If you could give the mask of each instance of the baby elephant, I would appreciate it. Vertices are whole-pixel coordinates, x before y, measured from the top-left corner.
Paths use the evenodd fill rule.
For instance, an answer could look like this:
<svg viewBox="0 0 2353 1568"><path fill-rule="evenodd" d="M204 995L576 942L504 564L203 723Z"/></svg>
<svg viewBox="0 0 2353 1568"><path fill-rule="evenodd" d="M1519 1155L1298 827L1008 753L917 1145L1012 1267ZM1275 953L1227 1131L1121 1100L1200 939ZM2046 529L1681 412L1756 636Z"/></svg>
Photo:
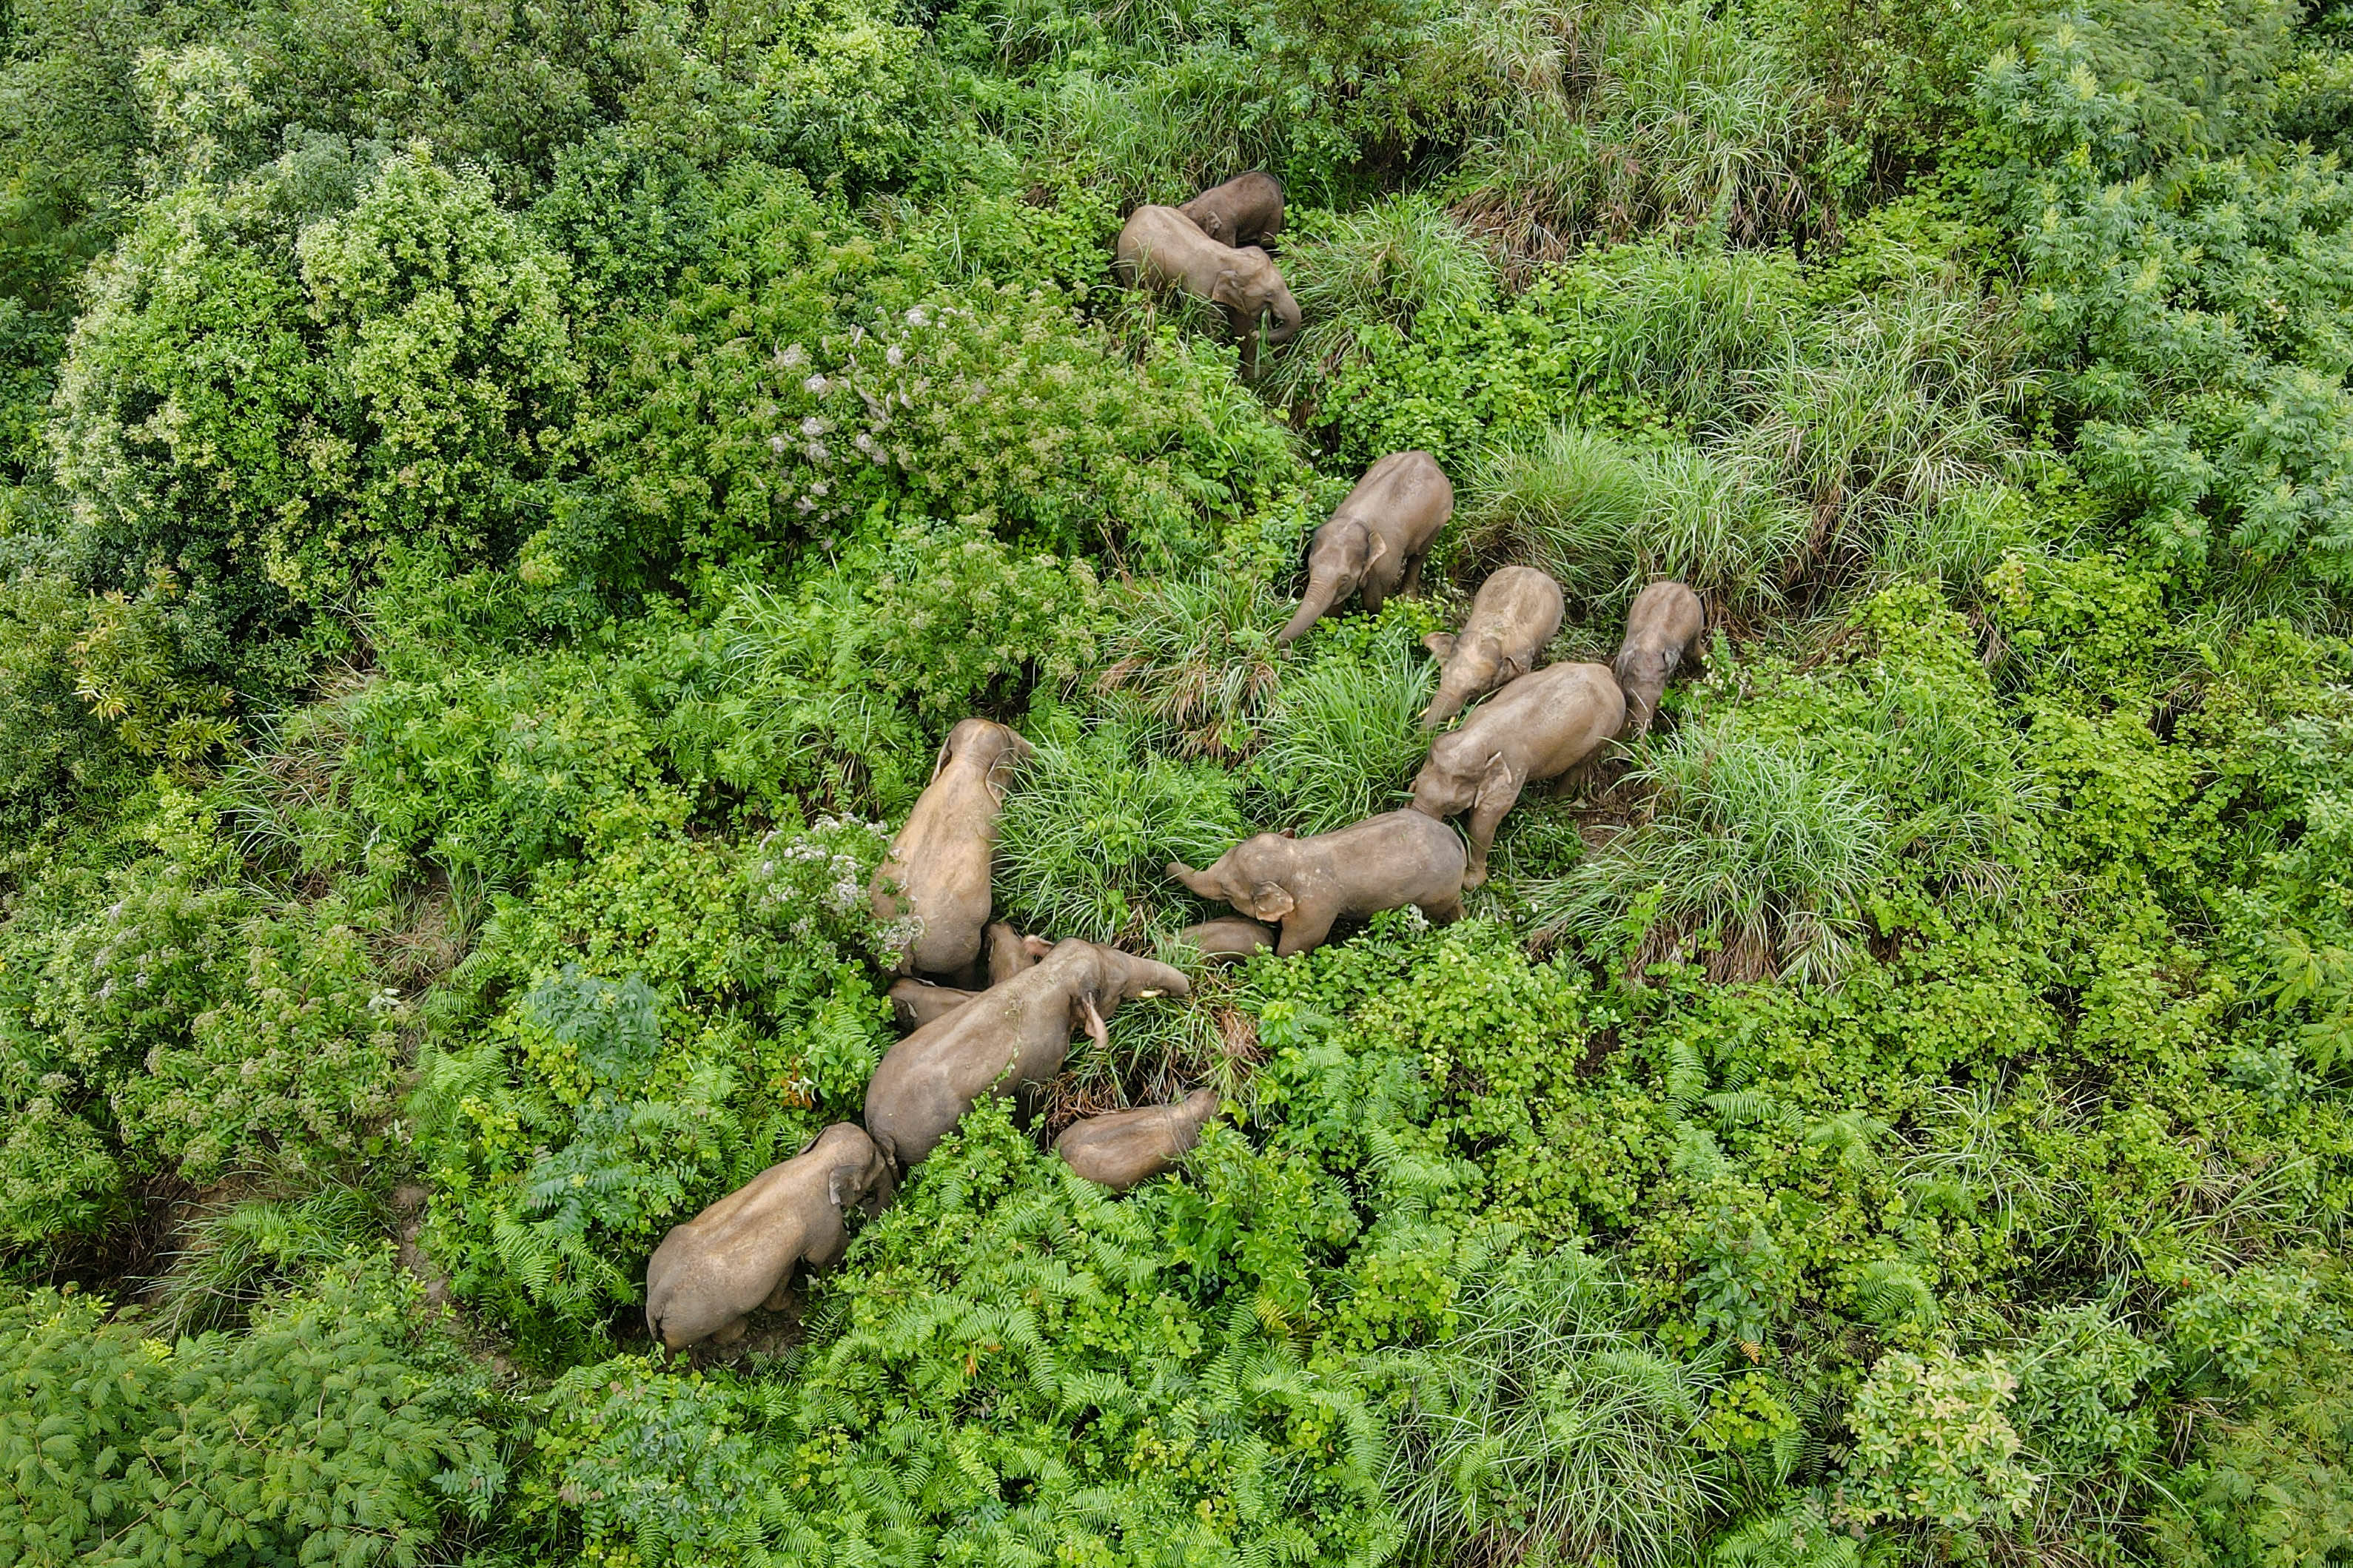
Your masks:
<svg viewBox="0 0 2353 1568"><path fill-rule="evenodd" d="M1261 248L1226 245L1209 237L1178 208L1145 205L1134 210L1116 241L1114 271L1124 284L1155 289L1176 288L1222 308L1234 336L1242 343L1244 374L1256 375L1261 319L1272 315L1275 324L1262 331L1266 346L1280 347L1295 336L1302 325L1301 310L1270 257Z"/></svg>
<svg viewBox="0 0 2353 1568"><path fill-rule="evenodd" d="M980 994L981 991L934 984L908 975L894 982L888 994L899 1028L911 1030L937 1020ZM987 975L992 986L1032 966L1050 951L1052 944L1036 936L1022 936L1003 921L987 927Z"/></svg>
<svg viewBox="0 0 2353 1568"><path fill-rule="evenodd" d="M1008 1095L1060 1073L1073 1034L1083 1031L1107 1048L1106 1019L1125 1001L1149 996L1189 994L1189 983L1181 971L1092 942L1071 939L1059 943L1039 963L909 1035L888 1052L869 1082L863 1119L875 1142L902 1171L923 1160L983 1094Z"/></svg>
<svg viewBox="0 0 2353 1568"><path fill-rule="evenodd" d="M1629 739L1647 733L1664 688L1683 659L1695 656L1705 626L1704 607L1697 595L1680 582L1654 583L1642 590L1630 606L1627 633L1611 666L1627 700Z"/></svg>
<svg viewBox="0 0 2353 1568"><path fill-rule="evenodd" d="M1260 921L1281 922L1282 933L1275 952L1282 957L1320 945L1339 916L1363 917L1413 903L1438 924L1459 918L1465 858L1462 843L1445 824L1414 811L1396 811L1374 816L1337 832L1300 839L1287 832L1261 834L1243 841L1202 871L1172 861L1166 870L1201 897L1224 900Z"/></svg>
<svg viewBox="0 0 2353 1568"><path fill-rule="evenodd" d="M1474 711L1460 729L1438 738L1414 784L1413 810L1436 820L1469 809L1470 868L1464 886L1478 887L1487 879L1486 859L1498 826L1527 782L1560 776L1590 757L1617 734L1625 718L1625 699L1609 668L1595 664L1556 665L1515 680Z"/></svg>
<svg viewBox="0 0 2353 1568"><path fill-rule="evenodd" d="M648 1264L646 1321L654 1337L674 1351L713 1336L725 1343L742 1336L745 1315L760 1304L779 1307L797 1263L821 1269L839 1260L847 1246L844 1211L855 1206L871 1217L890 1203L895 1192L891 1170L881 1152L863 1130L844 1121L827 1128L795 1157L775 1166L667 1234Z"/></svg>
<svg viewBox="0 0 2353 1568"><path fill-rule="evenodd" d="M1182 1101L1103 1114L1076 1121L1057 1139L1053 1149L1079 1176L1121 1193L1175 1167L1196 1144L1204 1127L1217 1113L1220 1099L1215 1089L1195 1090Z"/></svg>
<svg viewBox="0 0 2353 1568"><path fill-rule="evenodd" d="M1275 946L1275 931L1258 921L1231 916L1202 922L1186 928L1180 936L1185 942L1199 951L1205 962L1235 962Z"/></svg>
<svg viewBox="0 0 2353 1568"><path fill-rule="evenodd" d="M915 936L901 959L900 971L968 975L979 957L991 906L991 879L994 847L1006 776L1015 763L1033 754L1029 743L1001 723L968 718L954 727L940 752L934 773L870 885L870 896L876 919L888 922L912 915L918 923Z"/></svg>
<svg viewBox="0 0 2353 1568"><path fill-rule="evenodd" d="M1280 182L1268 174L1253 170L1201 193L1176 208L1213 240L1232 247L1261 247L1282 231L1283 214L1283 191Z"/></svg>
<svg viewBox="0 0 2353 1568"><path fill-rule="evenodd" d="M1295 615L1276 638L1278 645L1293 642L1353 594L1357 594L1366 613L1377 613L1391 593L1418 589L1423 563L1439 531L1451 516L1454 501L1452 485L1430 453L1416 450L1388 455L1373 465L1311 541L1308 555L1308 586Z"/></svg>
<svg viewBox="0 0 2353 1568"><path fill-rule="evenodd" d="M1497 572L1481 586L1463 630L1457 637L1435 633L1424 638L1425 646L1442 664L1437 694L1421 719L1424 729L1437 728L1481 696L1528 672L1561 625L1565 608L1562 590L1546 572L1516 565Z"/></svg>

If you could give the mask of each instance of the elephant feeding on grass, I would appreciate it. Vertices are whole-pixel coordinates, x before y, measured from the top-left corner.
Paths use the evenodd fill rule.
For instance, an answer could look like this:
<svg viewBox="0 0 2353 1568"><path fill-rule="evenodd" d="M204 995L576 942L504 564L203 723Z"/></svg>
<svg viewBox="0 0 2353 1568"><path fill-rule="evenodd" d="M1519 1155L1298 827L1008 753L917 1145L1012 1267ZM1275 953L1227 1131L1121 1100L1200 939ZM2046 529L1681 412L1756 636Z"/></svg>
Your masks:
<svg viewBox="0 0 2353 1568"><path fill-rule="evenodd" d="M1442 664L1437 693L1421 719L1425 729L1433 729L1446 722L1470 702L1533 669L1544 647L1558 630L1566 608L1560 585L1546 572L1517 565L1496 572L1480 588L1460 635L1430 634L1423 644Z"/></svg>
<svg viewBox="0 0 2353 1568"><path fill-rule="evenodd" d="M1696 653L1705 625L1704 606L1697 595L1681 582L1652 583L1639 594L1630 609L1627 632L1611 667L1627 700L1628 738L1637 738L1648 732L1665 687L1681 663Z"/></svg>
<svg viewBox="0 0 2353 1568"><path fill-rule="evenodd" d="M865 1131L843 1121L828 1127L793 1158L776 1165L666 1235L648 1265L646 1316L652 1335L673 1351L714 1336L723 1342L741 1337L745 1315L762 1304L776 1307L797 1263L821 1269L839 1260L848 1245L844 1211L853 1206L871 1216L889 1204L895 1193L891 1166Z"/></svg>
<svg viewBox="0 0 2353 1568"><path fill-rule="evenodd" d="M1058 1137L1053 1149L1078 1175L1121 1193L1175 1167L1196 1144L1204 1127L1217 1113L1220 1098L1215 1089L1203 1088L1176 1103L1149 1106L1087 1118L1073 1123Z"/></svg>
<svg viewBox="0 0 2353 1568"><path fill-rule="evenodd" d="M1008 727L989 721L966 718L952 730L939 753L934 774L869 887L875 918L887 923L912 916L917 929L901 961L900 971L969 976L979 957L991 908L993 856L1006 774L1013 764L1033 753L1029 744Z"/></svg>
<svg viewBox="0 0 2353 1568"><path fill-rule="evenodd" d="M1471 863L1464 885L1476 888L1487 879L1486 858L1498 827L1528 781L1562 776L1594 755L1620 731L1627 703L1610 669L1604 666L1582 663L1554 666L1519 679L1473 711L1460 729L1439 737L1414 783L1413 811L1437 820L1468 809Z"/></svg>
<svg viewBox="0 0 2353 1568"><path fill-rule="evenodd" d="M1124 284L1155 289L1178 289L1222 308L1235 338L1242 343L1244 374L1256 375L1260 341L1273 348L1288 342L1301 329L1302 314L1281 273L1264 251L1254 247L1235 247L1212 239L1178 208L1145 205L1134 210L1116 241L1114 270ZM1276 324L1261 331L1261 321L1271 314Z"/></svg>
<svg viewBox="0 0 2353 1568"><path fill-rule="evenodd" d="M1191 994L1187 977L1171 966L1075 938L1056 944L1038 964L987 990L905 1037L889 1051L868 1083L863 1119L875 1142L902 1172L925 1158L983 1094L1008 1095L1051 1078L1060 1070L1074 1033L1086 1032L1103 1048L1109 1044L1105 1020L1125 1001L1163 994L1182 997Z"/></svg>
<svg viewBox="0 0 2353 1568"><path fill-rule="evenodd" d="M1201 871L1172 861L1166 871L1202 898L1224 900L1259 921L1280 922L1279 957L1321 945L1341 916L1365 917L1411 903L1441 925L1459 918L1465 856L1462 841L1443 823L1415 811L1397 811L1376 816L1339 831L1302 839L1287 832L1259 834L1239 844Z"/></svg>
<svg viewBox="0 0 2353 1568"><path fill-rule="evenodd" d="M1454 497L1451 483L1430 453L1416 450L1388 455L1374 464L1312 539L1308 552L1308 584L1297 612L1275 639L1279 645L1293 641L1352 595L1358 595L1366 613L1377 613L1392 593L1418 589L1422 565L1437 535L1453 513Z"/></svg>

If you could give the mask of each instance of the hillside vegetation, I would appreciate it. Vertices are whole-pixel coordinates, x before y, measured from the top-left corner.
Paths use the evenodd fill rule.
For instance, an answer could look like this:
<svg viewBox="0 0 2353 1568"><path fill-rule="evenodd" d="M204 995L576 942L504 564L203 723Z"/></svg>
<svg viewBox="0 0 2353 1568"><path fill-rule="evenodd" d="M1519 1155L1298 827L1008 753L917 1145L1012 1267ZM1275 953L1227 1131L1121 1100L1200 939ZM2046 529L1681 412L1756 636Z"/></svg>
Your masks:
<svg viewBox="0 0 2353 1568"><path fill-rule="evenodd" d="M1342 1564L1835 1568L1941 1563L2327 1568L2353 1552L2353 13L2337 0L2090 0L2080 9L1867 0L15 0L0 16L0 1562L31 1564ZM1166 876L1263 828L1321 832L1404 804L1436 670L1420 648L1502 564L1545 568L1568 601L1554 659L1608 659L1641 585L1677 576L1707 598L1710 642L1647 735L1587 790L1523 799L1460 923L1392 911L1315 951L1198 974L1191 999L1125 1009L1034 1103L984 1100L825 1273L734 1347L667 1353L645 1331L645 1262L666 1231L847 1118L895 1035L868 881L960 718L996 718L1029 739L997 842L996 910L1023 931L1159 952L1213 907ZM1115 286L1110 250L1124 214L1261 167L1289 193L1276 256L1306 323L1250 377L1211 310ZM1422 591L1281 645L1307 538L1376 458L1432 453L1459 496ZM1046 1152L1072 1117L1208 1086L1227 1105L1181 1172L1114 1197Z"/></svg>

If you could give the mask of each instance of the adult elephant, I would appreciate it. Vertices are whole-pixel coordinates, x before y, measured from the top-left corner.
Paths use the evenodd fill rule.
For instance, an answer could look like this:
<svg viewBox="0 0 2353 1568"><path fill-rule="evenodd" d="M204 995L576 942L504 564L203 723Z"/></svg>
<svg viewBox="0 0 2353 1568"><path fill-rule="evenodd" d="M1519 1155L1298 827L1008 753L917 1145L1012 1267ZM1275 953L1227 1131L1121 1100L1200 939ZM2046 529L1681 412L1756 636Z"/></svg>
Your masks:
<svg viewBox="0 0 2353 1568"><path fill-rule="evenodd" d="M1176 288L1222 308L1235 338L1242 343L1245 375L1257 374L1259 342L1280 348L1298 333L1303 321L1300 309L1271 258L1257 247L1234 247L1213 239L1178 208L1149 205L1137 208L1119 233L1113 269L1124 285L1160 290ZM1271 315L1275 324L1261 329L1261 322Z"/></svg>

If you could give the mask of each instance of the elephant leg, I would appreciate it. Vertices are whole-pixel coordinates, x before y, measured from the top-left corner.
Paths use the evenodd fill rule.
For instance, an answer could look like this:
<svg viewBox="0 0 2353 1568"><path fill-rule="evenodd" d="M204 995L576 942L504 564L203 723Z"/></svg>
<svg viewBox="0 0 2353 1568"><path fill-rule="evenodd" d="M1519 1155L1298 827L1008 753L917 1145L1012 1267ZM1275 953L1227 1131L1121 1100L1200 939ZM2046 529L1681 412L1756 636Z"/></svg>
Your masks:
<svg viewBox="0 0 2353 1568"><path fill-rule="evenodd" d="M1470 852L1469 864L1463 879L1463 887L1477 888L1487 880L1487 858L1493 839L1503 819L1516 802L1519 791L1514 789L1506 794L1483 795L1467 820L1465 834Z"/></svg>
<svg viewBox="0 0 2353 1568"><path fill-rule="evenodd" d="M1462 900L1459 894L1441 903L1425 903L1418 906L1426 918L1434 925L1440 926L1450 925L1462 918L1464 911Z"/></svg>
<svg viewBox="0 0 2353 1568"><path fill-rule="evenodd" d="M1279 958L1320 946L1327 938L1338 913L1335 909L1303 904L1295 907L1283 920L1276 952Z"/></svg>
<svg viewBox="0 0 2353 1568"><path fill-rule="evenodd" d="M778 1279L774 1288L762 1302L763 1309L772 1312L783 1310L789 1302L792 1270L789 1268Z"/></svg>
<svg viewBox="0 0 2353 1568"><path fill-rule="evenodd" d="M1386 601L1388 593L1383 586L1368 578L1359 588L1359 601L1366 615L1377 615Z"/></svg>
<svg viewBox="0 0 2353 1568"><path fill-rule="evenodd" d="M1409 558L1400 588L1400 594L1407 595L1418 594L1420 590L1423 568L1428 553L1426 550Z"/></svg>

